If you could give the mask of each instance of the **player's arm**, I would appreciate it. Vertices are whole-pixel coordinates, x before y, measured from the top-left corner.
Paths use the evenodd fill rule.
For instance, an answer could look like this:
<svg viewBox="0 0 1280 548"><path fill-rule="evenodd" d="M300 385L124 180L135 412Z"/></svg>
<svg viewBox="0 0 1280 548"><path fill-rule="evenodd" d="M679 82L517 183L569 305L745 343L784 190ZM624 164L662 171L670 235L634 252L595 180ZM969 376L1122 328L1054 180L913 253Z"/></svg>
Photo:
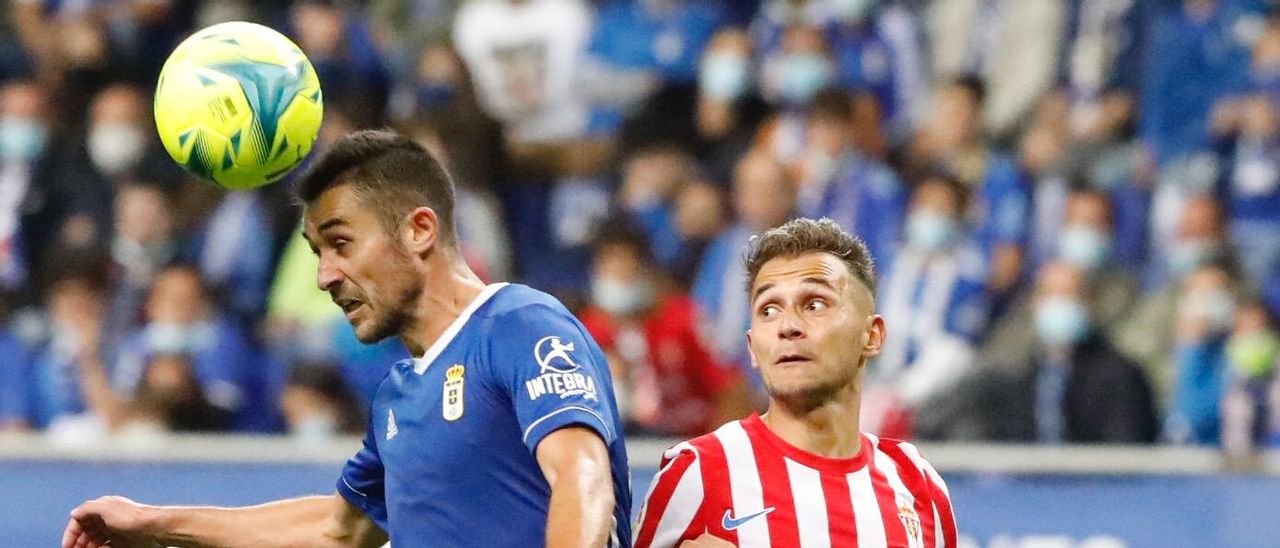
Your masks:
<svg viewBox="0 0 1280 548"><path fill-rule="evenodd" d="M546 547L599 547L606 545L613 523L613 513L615 504L609 456L604 442L596 432L581 426L568 426L546 435L537 446L536 459L551 489L546 532Z"/></svg>
<svg viewBox="0 0 1280 548"><path fill-rule="evenodd" d="M114 548L169 546L234 548L288 546L373 548L384 544L387 538L384 532L360 510L338 494L293 499L242 508L155 506L142 505L122 497L105 497L90 501L73 510L62 540L62 548L97 548L108 545Z"/></svg>

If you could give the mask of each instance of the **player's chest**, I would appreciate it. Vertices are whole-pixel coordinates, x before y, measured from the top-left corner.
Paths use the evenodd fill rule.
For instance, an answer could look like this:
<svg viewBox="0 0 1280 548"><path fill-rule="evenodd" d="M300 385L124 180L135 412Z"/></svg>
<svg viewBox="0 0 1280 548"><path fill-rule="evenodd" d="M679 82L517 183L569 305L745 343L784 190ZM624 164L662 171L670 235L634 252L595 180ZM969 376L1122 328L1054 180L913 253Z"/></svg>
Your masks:
<svg viewBox="0 0 1280 548"><path fill-rule="evenodd" d="M487 428L508 404L502 401L481 377L477 367L458 361L437 361L420 374L411 368L395 368L377 392L371 410L371 422L380 455L389 473L418 473L417 468L427 464L438 465L463 464L478 448L492 444L495 428Z"/></svg>
<svg viewBox="0 0 1280 548"><path fill-rule="evenodd" d="M836 547L874 546L892 548L916 548L924 546L923 528L915 498L906 486L869 467L855 473L843 474L821 472L784 460L763 477L750 477L730 471L728 481L707 481L706 504L709 510L701 513L705 530L732 541L739 547L762 547L824 545Z"/></svg>

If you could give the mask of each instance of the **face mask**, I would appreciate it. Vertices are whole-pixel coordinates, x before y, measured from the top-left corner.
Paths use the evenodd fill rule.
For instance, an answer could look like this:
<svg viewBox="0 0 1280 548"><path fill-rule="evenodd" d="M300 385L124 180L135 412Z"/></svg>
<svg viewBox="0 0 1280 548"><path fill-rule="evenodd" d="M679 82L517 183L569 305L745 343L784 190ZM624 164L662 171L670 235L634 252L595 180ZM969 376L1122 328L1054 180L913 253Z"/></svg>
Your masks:
<svg viewBox="0 0 1280 548"><path fill-rule="evenodd" d="M1228 331L1234 323L1235 311L1235 302L1233 296L1227 290L1216 289L1188 295L1184 304L1186 312L1190 316L1202 319L1210 333L1220 334Z"/></svg>
<svg viewBox="0 0 1280 548"><path fill-rule="evenodd" d="M1089 227L1069 227L1061 235L1059 242L1059 254L1062 259L1076 267L1085 270L1095 270L1105 262L1110 252L1110 246L1109 235L1098 229Z"/></svg>
<svg viewBox="0 0 1280 548"><path fill-rule="evenodd" d="M714 100L727 101L738 98L745 92L748 82L748 64L746 59L738 55L721 53L709 55L702 65L699 77L699 85L703 93Z"/></svg>
<svg viewBox="0 0 1280 548"><path fill-rule="evenodd" d="M1043 342L1051 346L1067 346L1077 343L1087 334L1089 325L1089 316L1086 308L1080 300L1069 297L1056 296L1047 298L1036 307L1034 319L1036 331Z"/></svg>
<svg viewBox="0 0 1280 548"><path fill-rule="evenodd" d="M852 24L856 24L861 22L867 18L874 4L874 0L829 0L829 6L833 14L842 21Z"/></svg>
<svg viewBox="0 0 1280 548"><path fill-rule="evenodd" d="M32 119L24 117L7 116L0 119L0 158L24 161L31 161L38 157L44 150L47 137L47 132L44 126Z"/></svg>
<svg viewBox="0 0 1280 548"><path fill-rule="evenodd" d="M294 425L291 432L293 436L300 440L311 442L322 442L333 438L337 432L337 424L333 417L326 414L320 414L304 418L295 425Z"/></svg>
<svg viewBox="0 0 1280 548"><path fill-rule="evenodd" d="M438 82L425 82L419 85L416 90L416 94L417 102L419 107L428 108L441 107L446 105L453 100L455 93L455 87L450 83L436 81Z"/></svg>
<svg viewBox="0 0 1280 548"><path fill-rule="evenodd" d="M815 94L829 83L831 78L831 69L829 61L825 58L816 54L793 54L785 57L782 62L781 79L781 92L784 99L794 105L800 105L808 102Z"/></svg>
<svg viewBox="0 0 1280 548"><path fill-rule="evenodd" d="M654 291L651 284L643 282L630 283L607 279L597 279L592 286L592 296L594 303L612 315L619 316L629 315L639 311L651 304L654 297Z"/></svg>
<svg viewBox="0 0 1280 548"><path fill-rule="evenodd" d="M950 217L929 211L922 211L909 214L906 227L908 244L924 250L935 251L950 247L956 236L957 229L955 221Z"/></svg>
<svg viewBox="0 0 1280 548"><path fill-rule="evenodd" d="M1204 264L1214 257L1217 250L1216 245L1206 240L1187 240L1175 242L1168 255L1168 269L1175 277L1182 277Z"/></svg>
<svg viewBox="0 0 1280 548"><path fill-rule="evenodd" d="M145 150L145 141L140 131L132 125L117 123L105 123L96 125L90 129L87 142L90 159L101 172L107 175L114 175L134 166L141 158Z"/></svg>
<svg viewBox="0 0 1280 548"><path fill-rule="evenodd" d="M1228 342L1226 350L1231 365L1238 375L1247 379L1258 379L1266 376L1274 369L1276 356L1280 349L1280 343L1275 334L1269 331L1257 331L1233 335Z"/></svg>
<svg viewBox="0 0 1280 548"><path fill-rule="evenodd" d="M187 354L198 348L199 338L192 328L175 324L156 322L146 327L143 335L148 349L157 354Z"/></svg>

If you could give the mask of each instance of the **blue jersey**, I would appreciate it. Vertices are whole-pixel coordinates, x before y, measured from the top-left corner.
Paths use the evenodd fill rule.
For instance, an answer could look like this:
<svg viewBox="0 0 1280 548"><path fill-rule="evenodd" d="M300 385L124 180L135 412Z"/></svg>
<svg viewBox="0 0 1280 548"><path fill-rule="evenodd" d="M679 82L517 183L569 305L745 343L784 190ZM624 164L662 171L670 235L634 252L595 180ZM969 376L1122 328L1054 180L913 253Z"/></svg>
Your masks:
<svg viewBox="0 0 1280 548"><path fill-rule="evenodd" d="M522 285L489 285L421 358L399 361L390 371L375 394L365 444L347 464L337 484L338 492L385 530L396 548L443 546L529 547L543 545L551 490L534 456L538 444L548 434L567 425L589 428L603 439L610 455L615 501L611 546L630 546L630 507L629 472L610 375L602 351L568 310L551 296Z"/></svg>

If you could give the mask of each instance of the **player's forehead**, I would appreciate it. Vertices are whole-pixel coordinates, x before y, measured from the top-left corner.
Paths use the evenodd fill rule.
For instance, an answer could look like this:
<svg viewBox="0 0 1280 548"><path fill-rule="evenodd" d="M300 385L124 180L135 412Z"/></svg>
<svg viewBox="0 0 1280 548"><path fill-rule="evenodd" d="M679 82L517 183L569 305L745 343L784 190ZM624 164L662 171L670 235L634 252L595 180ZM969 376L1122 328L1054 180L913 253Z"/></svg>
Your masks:
<svg viewBox="0 0 1280 548"><path fill-rule="evenodd" d="M348 226L357 225L366 221L365 217L371 214L362 206L351 184L337 184L325 190L317 197L304 205L303 212L303 233L308 237L318 235L320 231L336 226Z"/></svg>
<svg viewBox="0 0 1280 548"><path fill-rule="evenodd" d="M796 291L808 286L827 286L838 291L843 291L849 282L850 276L848 269L842 260L828 253L820 252L811 252L791 257L777 257L769 260L762 265L754 281L752 291L754 296L781 291Z"/></svg>

